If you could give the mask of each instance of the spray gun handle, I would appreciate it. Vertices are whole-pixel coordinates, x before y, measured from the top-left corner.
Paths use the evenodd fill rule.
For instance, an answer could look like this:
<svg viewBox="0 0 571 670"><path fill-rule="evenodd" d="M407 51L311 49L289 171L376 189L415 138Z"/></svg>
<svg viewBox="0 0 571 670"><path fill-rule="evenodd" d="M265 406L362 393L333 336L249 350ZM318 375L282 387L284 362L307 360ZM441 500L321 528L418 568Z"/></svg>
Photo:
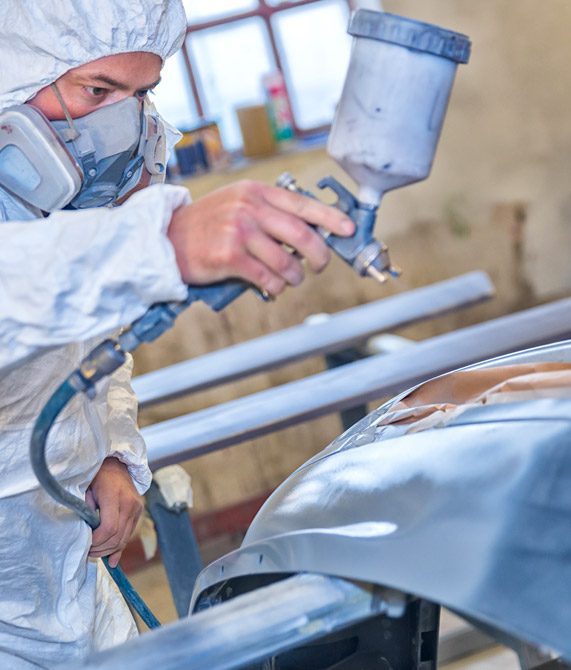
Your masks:
<svg viewBox="0 0 571 670"><path fill-rule="evenodd" d="M390 263L386 247L373 238L373 231L377 207L361 204L345 187L332 177L326 177L319 182L318 187L322 189L328 188L334 191L338 198L335 206L349 216L356 223L356 230L353 236L347 238L334 235L323 229L318 229L328 245L361 275L369 274L379 281L385 281L387 274L397 274ZM189 286L187 297L184 301L161 303L153 306L118 337L120 348L124 351L134 351L141 343L153 341L172 326L177 316L193 302L202 301L215 311L220 311L237 298L248 289L253 289L266 301L269 297L251 285L239 280L228 280L223 282L202 286ZM315 195L300 188L293 177L288 173L283 173L275 183L281 187L315 199Z"/></svg>
<svg viewBox="0 0 571 670"><path fill-rule="evenodd" d="M202 301L215 311L220 311L246 291L253 288L264 300L270 299L267 295L261 292L252 285L240 280L228 280L213 284L201 286L188 286L187 298L183 301L159 303L150 307L144 315L137 320L119 336L118 340L122 351L134 351L141 343L154 341L161 335L172 327L177 316L194 302Z"/></svg>

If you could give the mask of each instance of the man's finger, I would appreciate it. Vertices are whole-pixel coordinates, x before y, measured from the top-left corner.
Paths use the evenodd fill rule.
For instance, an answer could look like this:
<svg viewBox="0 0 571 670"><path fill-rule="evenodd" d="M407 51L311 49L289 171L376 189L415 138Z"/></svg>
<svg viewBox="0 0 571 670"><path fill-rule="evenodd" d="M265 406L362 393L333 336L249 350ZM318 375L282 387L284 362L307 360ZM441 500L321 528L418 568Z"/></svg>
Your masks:
<svg viewBox="0 0 571 670"><path fill-rule="evenodd" d="M289 252L283 246L267 235L260 231L250 234L247 244L247 250L253 257L259 260L287 282L290 286L296 286L300 284L305 276L299 259Z"/></svg>
<svg viewBox="0 0 571 670"><path fill-rule="evenodd" d="M109 566L112 568L116 568L119 563L122 553L123 549L113 553L109 555Z"/></svg>
<svg viewBox="0 0 571 670"><path fill-rule="evenodd" d="M95 548L101 548L113 545L114 540L121 535L120 530L119 517L110 518L108 515L110 513L100 508L101 522L100 526L93 532L92 539L92 546Z"/></svg>
<svg viewBox="0 0 571 670"><path fill-rule="evenodd" d="M128 504L126 507L121 507L117 508L116 527L114 522L112 526L104 527L100 536L96 537L94 532L94 540L89 554L94 556L97 552L102 555L106 555L119 549L123 549L126 545L134 530L142 511L141 506ZM102 517L102 527L103 525L103 515Z"/></svg>
<svg viewBox="0 0 571 670"><path fill-rule="evenodd" d="M331 256L330 251L323 238L316 229L295 216L268 206L261 208L259 212L260 224L264 231L273 238L296 250L307 262L313 272L319 272L327 265Z"/></svg>
<svg viewBox="0 0 571 670"><path fill-rule="evenodd" d="M122 551L127 545L134 531L138 521L138 517L132 517L125 525L123 530L123 534L120 540L118 547Z"/></svg>
<svg viewBox="0 0 571 670"><path fill-rule="evenodd" d="M248 254L241 260L239 268L236 268L236 275L248 282L256 286L270 295L273 296L280 294L284 289L286 285L286 281L281 277L276 274L266 265L257 259Z"/></svg>
<svg viewBox="0 0 571 670"><path fill-rule="evenodd" d="M264 200L274 207L294 215L313 225L321 226L335 234L344 236L353 234L355 227L351 219L338 209L306 196L277 187L268 187L264 192Z"/></svg>
<svg viewBox="0 0 571 670"><path fill-rule="evenodd" d="M97 510L97 507L92 490L89 487L86 492L85 499L86 504L93 510Z"/></svg>
<svg viewBox="0 0 571 670"><path fill-rule="evenodd" d="M120 509L117 501L113 500L108 502L104 499L99 501L99 509L101 522L98 528L94 530L92 537L92 549L97 550L101 550L115 547L117 539L121 536L121 524Z"/></svg>

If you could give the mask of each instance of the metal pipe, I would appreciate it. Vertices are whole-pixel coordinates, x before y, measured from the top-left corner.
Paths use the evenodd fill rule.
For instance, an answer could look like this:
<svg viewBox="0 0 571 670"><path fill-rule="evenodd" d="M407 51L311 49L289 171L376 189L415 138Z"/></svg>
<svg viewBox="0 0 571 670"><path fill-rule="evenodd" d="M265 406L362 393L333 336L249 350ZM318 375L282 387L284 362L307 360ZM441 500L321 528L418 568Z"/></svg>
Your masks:
<svg viewBox="0 0 571 670"><path fill-rule="evenodd" d="M133 387L142 408L190 393L195 392L315 355L320 355L358 344L374 334L399 328L481 302L493 296L494 288L488 276L482 272L471 272L460 276L340 312L331 316L326 323L307 323L289 328L136 377L133 381Z"/></svg>
<svg viewBox="0 0 571 670"><path fill-rule="evenodd" d="M221 670L240 668L340 629L374 615L389 611L395 605L382 597L385 590L378 587L362 586L340 579L314 575L298 575L233 599L111 649L95 654L79 665L65 666L67 670L81 669L114 670L118 668L136 668L140 670L185 670L189 668L215 668Z"/></svg>
<svg viewBox="0 0 571 670"><path fill-rule="evenodd" d="M147 427L142 431L147 444L150 464L153 469L192 458L320 416L399 392L439 374L498 355L563 339L571 335L571 299L565 299L550 304L534 308L418 342L414 347L387 355L378 355L297 381Z"/></svg>

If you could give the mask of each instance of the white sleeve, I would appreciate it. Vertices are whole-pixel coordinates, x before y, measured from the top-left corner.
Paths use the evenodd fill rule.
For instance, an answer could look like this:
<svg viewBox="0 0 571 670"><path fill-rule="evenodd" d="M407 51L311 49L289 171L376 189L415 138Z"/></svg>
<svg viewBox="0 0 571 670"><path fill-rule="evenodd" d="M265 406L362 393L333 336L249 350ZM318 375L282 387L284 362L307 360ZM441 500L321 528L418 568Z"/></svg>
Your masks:
<svg viewBox="0 0 571 670"><path fill-rule="evenodd" d="M155 185L135 194L120 207L57 212L42 220L0 223L0 369L14 366L26 358L45 349L100 336L130 323L143 314L150 305L156 302L184 299L187 293L176 263L174 250L166 234L173 211L191 200L187 190L177 186Z"/></svg>
<svg viewBox="0 0 571 670"><path fill-rule="evenodd" d="M97 409L103 417L108 436L107 456L116 458L127 466L132 479L139 493L142 494L149 488L152 477L147 461L146 446L137 426L137 401L131 386L131 378L133 366L133 359L129 354L126 363L122 366L111 376L106 394L98 394L94 402L101 404Z"/></svg>

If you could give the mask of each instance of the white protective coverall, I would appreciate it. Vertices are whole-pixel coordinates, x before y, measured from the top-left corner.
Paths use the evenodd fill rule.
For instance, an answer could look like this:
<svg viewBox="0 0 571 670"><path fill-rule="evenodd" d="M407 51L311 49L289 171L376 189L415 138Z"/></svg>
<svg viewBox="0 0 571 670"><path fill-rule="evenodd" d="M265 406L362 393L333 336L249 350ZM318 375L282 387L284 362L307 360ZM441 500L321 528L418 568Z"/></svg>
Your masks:
<svg viewBox="0 0 571 670"><path fill-rule="evenodd" d="M29 465L28 445L33 422L52 391L70 373L88 350L108 333L138 318L152 302L184 299L186 292L177 268L173 250L165 234L173 210L190 199L184 188L158 184L133 195L120 207L54 213L47 217L0 189L0 669L50 667L83 658L92 651L124 641L136 632L131 616L100 561L87 561L92 531L72 513L50 499L39 486ZM179 0L0 0L0 110L29 100L35 93L71 69L101 57L124 52L145 51L168 57L181 45L187 23ZM138 490L143 493L151 481L144 446L136 427L136 405L130 386L129 363L100 385L95 402L79 396L70 403L51 431L47 455L52 471L71 492L82 497L105 457L114 456L126 464Z"/></svg>

